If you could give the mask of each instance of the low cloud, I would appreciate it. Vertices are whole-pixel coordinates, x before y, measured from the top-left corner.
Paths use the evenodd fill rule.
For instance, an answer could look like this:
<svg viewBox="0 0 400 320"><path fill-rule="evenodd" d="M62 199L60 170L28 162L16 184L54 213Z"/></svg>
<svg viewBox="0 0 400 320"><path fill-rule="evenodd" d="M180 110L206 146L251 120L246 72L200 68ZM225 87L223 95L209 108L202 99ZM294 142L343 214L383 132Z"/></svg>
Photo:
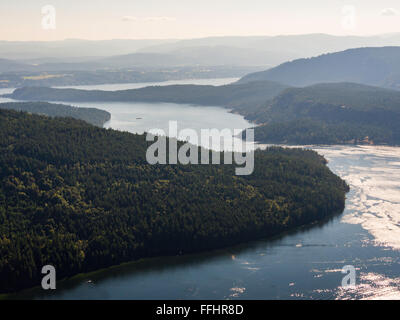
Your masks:
<svg viewBox="0 0 400 320"><path fill-rule="evenodd" d="M124 16L123 18L122 16L122 21L130 21L149 22L167 22L176 21L176 18L172 17L162 16L152 16L146 17L128 16Z"/></svg>
<svg viewBox="0 0 400 320"><path fill-rule="evenodd" d="M382 10L381 13L382 16L394 16L398 15L398 11L396 9L392 8L386 8Z"/></svg>

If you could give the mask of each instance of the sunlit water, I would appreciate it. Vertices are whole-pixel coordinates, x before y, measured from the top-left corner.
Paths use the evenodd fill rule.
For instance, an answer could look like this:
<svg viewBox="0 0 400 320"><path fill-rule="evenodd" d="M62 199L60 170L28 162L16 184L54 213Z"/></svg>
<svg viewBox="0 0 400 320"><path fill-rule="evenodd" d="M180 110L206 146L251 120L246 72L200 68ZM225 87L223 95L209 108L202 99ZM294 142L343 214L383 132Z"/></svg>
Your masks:
<svg viewBox="0 0 400 320"><path fill-rule="evenodd" d="M68 86L60 87L58 88L72 88L84 90L99 90L114 91L121 90L136 89L148 86L156 86L177 85L184 84L207 85L213 85L217 86L231 83L236 82L240 78L219 78L217 79L207 79L173 80L158 82L136 83L114 84L89 85L72 86Z"/></svg>
<svg viewBox="0 0 400 320"><path fill-rule="evenodd" d="M375 299L400 299L400 148L365 146L312 147L329 160L329 167L351 185L351 191L347 196L346 208L344 213L317 225L305 227L277 238L253 242L219 251L193 255L148 259L79 276L59 283L56 292L46 292L39 289L28 290L17 294L12 298L59 299ZM91 105L112 112L112 118L108 126L116 129L134 132L143 132L155 127L166 128L167 120L177 120L182 127L207 128L245 128L251 125L240 117L220 108L167 104L77 104L81 106ZM357 271L355 288L342 288L341 283L344 276L341 272L344 265L353 265Z"/></svg>

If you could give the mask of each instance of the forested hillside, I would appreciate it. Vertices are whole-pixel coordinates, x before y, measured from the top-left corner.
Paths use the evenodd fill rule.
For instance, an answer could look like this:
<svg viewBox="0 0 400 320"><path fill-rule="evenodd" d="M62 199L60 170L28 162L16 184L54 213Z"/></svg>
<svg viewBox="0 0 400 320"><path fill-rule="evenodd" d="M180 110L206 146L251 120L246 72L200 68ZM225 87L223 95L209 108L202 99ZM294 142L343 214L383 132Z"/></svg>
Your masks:
<svg viewBox="0 0 400 320"><path fill-rule="evenodd" d="M336 84L321 84L303 88L291 88L286 90L263 108L255 111L247 117L267 124L256 128L255 133L256 140L264 142L300 144L308 144L319 143L332 144L355 143L400 144L400 92L380 88L348 83L338 83Z"/></svg>
<svg viewBox="0 0 400 320"><path fill-rule="evenodd" d="M76 119L83 120L91 124L101 127L103 127L104 123L110 120L111 114L106 111L94 108L80 108L67 105L50 103L44 102L12 102L8 103L0 103L0 109L5 109L9 110L22 111L54 117L70 117Z"/></svg>
<svg viewBox="0 0 400 320"><path fill-rule="evenodd" d="M239 82L242 83L258 81L274 81L293 86L305 86L318 83L331 82L352 82L370 85L400 89L400 47L377 47L375 48L358 48L334 53L324 54L317 57L296 60L284 63L274 68L244 76Z"/></svg>
<svg viewBox="0 0 400 320"><path fill-rule="evenodd" d="M6 292L40 284L42 266L49 264L56 266L58 280L75 274L150 256L181 254L226 246L249 240L270 236L291 228L325 218L343 209L348 186L328 169L325 159L310 150L272 148L255 153L255 172L249 176L234 176L234 165L150 165L146 162L145 153L149 143L144 136L98 128L81 121L68 118L52 118L13 111L0 110L0 291Z"/></svg>
<svg viewBox="0 0 400 320"><path fill-rule="evenodd" d="M390 143L395 144L399 143L399 138L394 139L392 131L386 128L377 126L342 123L327 123L322 121L306 118L297 120L279 122L275 122L255 128L255 139L260 142L267 143L297 145L324 144L330 145L351 144L386 144Z"/></svg>

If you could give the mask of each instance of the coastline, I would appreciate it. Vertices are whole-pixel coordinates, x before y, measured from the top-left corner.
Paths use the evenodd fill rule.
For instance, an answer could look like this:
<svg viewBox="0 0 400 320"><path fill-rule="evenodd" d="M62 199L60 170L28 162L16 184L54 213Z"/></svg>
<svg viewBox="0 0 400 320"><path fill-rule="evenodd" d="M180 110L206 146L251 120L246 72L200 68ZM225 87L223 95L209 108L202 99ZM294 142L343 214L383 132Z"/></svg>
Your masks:
<svg viewBox="0 0 400 320"><path fill-rule="evenodd" d="M119 269L130 269L144 264L145 265L149 263L152 264L159 262L163 262L164 259L170 260L176 257L187 258L203 257L204 258L226 255L229 251L248 247L259 242L267 242L267 243L282 239L287 236L300 232L323 226L334 220L340 218L344 211L345 210L339 210L321 219L305 224L296 226L282 231L270 236L246 241L223 247L218 247L210 250L189 252L181 255L164 255L140 258L136 260L129 261L114 265L98 269L92 271L75 274L75 275L57 280L57 285L61 285L61 290L65 289L65 284L69 287L86 282L86 283L95 285L97 284L91 280L97 276L103 277L106 274ZM17 296L24 295L30 295L40 291L45 292L40 286L35 286L12 292L4 293L0 293L0 301L9 300L20 300Z"/></svg>

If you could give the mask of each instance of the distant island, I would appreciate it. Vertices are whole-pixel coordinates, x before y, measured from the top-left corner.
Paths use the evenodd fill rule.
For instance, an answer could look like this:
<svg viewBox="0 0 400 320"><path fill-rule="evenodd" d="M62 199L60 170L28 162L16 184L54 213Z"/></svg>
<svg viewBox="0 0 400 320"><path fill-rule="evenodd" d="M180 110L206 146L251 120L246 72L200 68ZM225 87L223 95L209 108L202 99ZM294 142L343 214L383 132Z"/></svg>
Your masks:
<svg viewBox="0 0 400 320"><path fill-rule="evenodd" d="M44 102L10 102L8 103L0 103L0 109L3 109L19 111L23 111L36 114L45 115L51 117L68 117L85 121L90 124L92 124L99 127L103 127L105 123L111 119L111 114L106 111L94 108L85 108L75 107L67 105L50 103Z"/></svg>
<svg viewBox="0 0 400 320"><path fill-rule="evenodd" d="M346 183L330 171L324 158L312 150L272 148L255 152L255 172L248 176L235 176L234 165L148 165L145 154L150 142L145 141L145 136L95 127L83 121L70 118L54 118L7 110L0 111L0 292L10 292L40 284L42 266L49 264L56 266L58 279L141 258L164 255L175 255L214 249L271 236L296 227L324 219L344 209L346 192L350 189Z"/></svg>

